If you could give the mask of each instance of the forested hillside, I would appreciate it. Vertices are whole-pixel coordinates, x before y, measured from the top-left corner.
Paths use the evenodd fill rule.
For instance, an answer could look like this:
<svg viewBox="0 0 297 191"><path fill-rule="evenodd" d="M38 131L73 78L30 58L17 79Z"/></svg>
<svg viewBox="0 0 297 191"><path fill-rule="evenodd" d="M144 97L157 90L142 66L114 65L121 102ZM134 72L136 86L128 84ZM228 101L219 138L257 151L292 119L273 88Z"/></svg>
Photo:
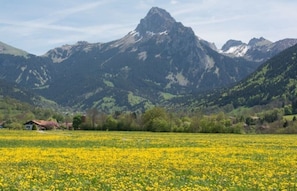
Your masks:
<svg viewBox="0 0 297 191"><path fill-rule="evenodd" d="M274 101L281 101L285 103L295 101L297 93L297 45L296 45L282 52L276 56L269 60L264 64L254 73L246 79L239 83L235 86L227 90L217 99L212 100L214 104L221 106L228 104L233 104L234 107L243 106L251 107L251 106L267 104Z"/></svg>

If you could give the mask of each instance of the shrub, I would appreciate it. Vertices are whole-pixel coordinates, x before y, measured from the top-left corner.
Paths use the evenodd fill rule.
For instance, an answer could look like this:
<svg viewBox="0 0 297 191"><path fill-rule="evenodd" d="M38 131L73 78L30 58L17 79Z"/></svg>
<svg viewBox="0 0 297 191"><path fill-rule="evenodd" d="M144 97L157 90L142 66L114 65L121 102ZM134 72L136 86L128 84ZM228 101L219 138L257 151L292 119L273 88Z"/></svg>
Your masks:
<svg viewBox="0 0 297 191"><path fill-rule="evenodd" d="M9 123L5 125L6 128L14 130L22 130L24 128L22 124L15 122L11 122L13 123Z"/></svg>

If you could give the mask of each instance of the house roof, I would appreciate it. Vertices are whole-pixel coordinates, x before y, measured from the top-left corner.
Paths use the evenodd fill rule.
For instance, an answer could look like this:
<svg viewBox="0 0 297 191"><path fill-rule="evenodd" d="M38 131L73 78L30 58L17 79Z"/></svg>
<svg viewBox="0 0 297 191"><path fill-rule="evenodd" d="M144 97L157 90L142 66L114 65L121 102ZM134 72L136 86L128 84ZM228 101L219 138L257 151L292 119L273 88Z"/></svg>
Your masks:
<svg viewBox="0 0 297 191"><path fill-rule="evenodd" d="M53 121L37 120L33 120L26 122L25 125L28 124L35 124L39 126L46 127L57 127L59 126L57 122Z"/></svg>

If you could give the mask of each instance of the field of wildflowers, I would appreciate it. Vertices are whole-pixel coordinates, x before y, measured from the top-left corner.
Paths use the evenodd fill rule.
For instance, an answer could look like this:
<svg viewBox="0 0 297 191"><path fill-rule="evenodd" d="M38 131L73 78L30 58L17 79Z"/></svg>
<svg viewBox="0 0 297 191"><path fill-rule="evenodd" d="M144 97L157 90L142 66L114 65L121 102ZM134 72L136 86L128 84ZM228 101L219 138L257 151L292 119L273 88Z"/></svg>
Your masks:
<svg viewBox="0 0 297 191"><path fill-rule="evenodd" d="M18 131L0 130L0 190L142 190L257 190L297 190L297 137L293 135L241 135L219 134L188 134L166 133L128 132L93 132L71 131L48 131L44 132L30 131Z"/></svg>

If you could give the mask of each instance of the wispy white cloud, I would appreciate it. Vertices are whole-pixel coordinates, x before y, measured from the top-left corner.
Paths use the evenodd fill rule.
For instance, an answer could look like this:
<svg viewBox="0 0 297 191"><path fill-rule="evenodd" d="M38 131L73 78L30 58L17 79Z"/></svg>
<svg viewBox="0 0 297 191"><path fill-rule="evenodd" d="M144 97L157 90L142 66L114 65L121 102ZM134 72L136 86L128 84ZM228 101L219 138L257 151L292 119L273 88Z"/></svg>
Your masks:
<svg viewBox="0 0 297 191"><path fill-rule="evenodd" d="M54 23L59 23L59 21L74 14L78 14L78 13L87 11L93 9L97 8L99 6L107 3L111 1L101 1L99 2L94 2L80 5L76 5L76 6L64 9L55 11L56 12L51 12L48 14L37 18L32 20L25 20L21 18L17 19L19 20L0 19L0 24L3 25L10 26L6 28L9 29L10 27L12 31L14 27L21 28L25 30L30 30L31 28L32 33L37 30L51 30L62 31L79 32L83 32L84 30L83 28L79 27L74 27L70 25L64 25L56 24Z"/></svg>
<svg viewBox="0 0 297 191"><path fill-rule="evenodd" d="M73 7L67 8L62 10L58 10L52 14L60 17L64 17L75 14L81 12L87 11L92 9L96 9L97 7L105 4L113 2L110 0L108 1L104 0L106 1L93 2L80 4Z"/></svg>
<svg viewBox="0 0 297 191"><path fill-rule="evenodd" d="M171 0L170 3L174 5L180 3L176 0Z"/></svg>

